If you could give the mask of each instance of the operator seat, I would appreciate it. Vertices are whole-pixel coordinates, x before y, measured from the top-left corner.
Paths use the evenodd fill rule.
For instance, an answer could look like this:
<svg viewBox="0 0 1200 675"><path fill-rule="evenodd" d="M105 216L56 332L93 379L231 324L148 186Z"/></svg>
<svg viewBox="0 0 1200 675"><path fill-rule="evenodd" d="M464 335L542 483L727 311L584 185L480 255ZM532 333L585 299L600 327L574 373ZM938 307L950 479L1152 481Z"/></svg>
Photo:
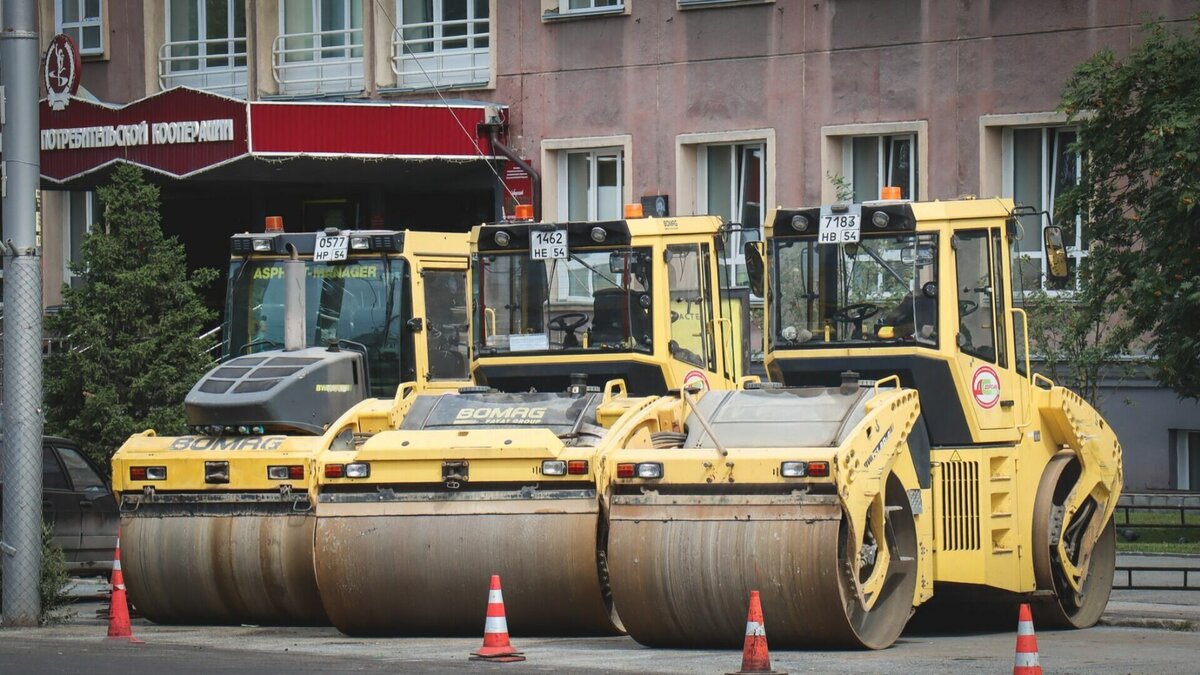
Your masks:
<svg viewBox="0 0 1200 675"><path fill-rule="evenodd" d="M649 340L651 320L647 309L641 306L639 299L642 293L620 288L606 288L595 291L590 339L591 344L616 343L624 341L627 336L631 336L637 341L644 344Z"/></svg>

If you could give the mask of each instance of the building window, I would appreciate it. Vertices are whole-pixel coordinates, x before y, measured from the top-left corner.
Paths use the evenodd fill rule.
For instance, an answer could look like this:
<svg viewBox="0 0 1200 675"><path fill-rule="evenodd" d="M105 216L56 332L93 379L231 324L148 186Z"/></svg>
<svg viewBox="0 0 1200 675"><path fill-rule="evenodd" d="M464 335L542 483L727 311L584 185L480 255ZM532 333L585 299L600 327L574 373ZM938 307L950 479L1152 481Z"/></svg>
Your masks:
<svg viewBox="0 0 1200 675"><path fill-rule="evenodd" d="M726 223L738 223L745 229L733 231L727 242L722 265L735 286L747 286L743 242L760 240L765 200L765 143L761 143L704 145L697 148L697 213L721 216Z"/></svg>
<svg viewBox="0 0 1200 675"><path fill-rule="evenodd" d="M68 34L74 40L82 55L102 55L104 51L103 10L103 0L57 0L56 23L56 32Z"/></svg>
<svg viewBox="0 0 1200 675"><path fill-rule="evenodd" d="M625 0L543 0L543 18L550 19L561 17L594 14L605 14L620 13L625 10Z"/></svg>
<svg viewBox="0 0 1200 675"><path fill-rule="evenodd" d="M558 189L559 219L567 221L617 220L623 216L623 165L624 153L621 148L575 150L561 153L558 163Z"/></svg>
<svg viewBox="0 0 1200 675"><path fill-rule="evenodd" d="M922 119L914 121L840 125L822 127L821 167L823 176L821 201L826 204L846 198L840 182L850 189L850 199L859 203L879 199L884 186L900 187L901 198L915 200L925 199L925 187L928 182L927 168L927 149L928 123Z"/></svg>
<svg viewBox="0 0 1200 675"><path fill-rule="evenodd" d="M727 6L753 4L767 4L775 0L677 0L679 9L686 9L698 7L715 6Z"/></svg>
<svg viewBox="0 0 1200 675"><path fill-rule="evenodd" d="M1079 183L1083 158L1070 148L1076 140L1076 129L1069 127L1042 127L1038 128L1005 128L1002 135L1004 175L1003 180L1003 195L1014 199L1015 204L1030 206L1053 213L1056 199L1066 189ZM1022 289L1029 291L1042 288L1052 293L1062 290L1074 291L1078 288L1078 269L1087 255L1083 219L1077 216L1072 222L1056 224L1062 227L1068 255L1069 278L1056 289L1045 284L1046 274L1042 230L1046 223L1041 216L1025 216L1020 219L1023 233L1016 245Z"/></svg>
<svg viewBox="0 0 1200 675"><path fill-rule="evenodd" d="M81 286L82 282L71 269L71 263L79 263L83 261L82 246L84 238L91 228L101 208L95 192L72 191L66 193L63 239L64 245L64 267L63 280L73 287Z"/></svg>
<svg viewBox="0 0 1200 675"><path fill-rule="evenodd" d="M165 89L176 86L187 86L239 96L245 96L247 56L245 0L169 0L167 7L167 41L159 49L159 71L160 85Z"/></svg>
<svg viewBox="0 0 1200 675"><path fill-rule="evenodd" d="M363 86L363 27L362 4L359 0L281 0L281 33L273 43L274 78L281 86L281 94L301 94L342 93L361 90Z"/></svg>
<svg viewBox="0 0 1200 675"><path fill-rule="evenodd" d="M397 5L400 24L393 33L393 67L400 87L418 89L451 86L486 85L490 78L490 43L489 0L398 0Z"/></svg>
<svg viewBox="0 0 1200 675"><path fill-rule="evenodd" d="M914 151L916 140L915 133L894 135L862 136L849 138L843 145L843 174L853 191L853 201L858 203L878 199L884 186L900 187L901 199L913 199L917 191L917 163Z"/></svg>
<svg viewBox="0 0 1200 675"><path fill-rule="evenodd" d="M1174 488L1181 490L1200 490L1200 431L1194 430L1171 430L1170 434L1172 442L1172 455L1171 459Z"/></svg>

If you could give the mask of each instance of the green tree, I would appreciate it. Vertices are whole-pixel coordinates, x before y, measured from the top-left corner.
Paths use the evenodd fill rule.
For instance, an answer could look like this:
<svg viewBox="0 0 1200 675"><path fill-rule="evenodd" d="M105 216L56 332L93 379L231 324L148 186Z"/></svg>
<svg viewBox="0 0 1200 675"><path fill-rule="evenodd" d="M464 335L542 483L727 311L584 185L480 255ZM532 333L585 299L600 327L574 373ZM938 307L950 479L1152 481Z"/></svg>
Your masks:
<svg viewBox="0 0 1200 675"><path fill-rule="evenodd" d="M214 318L198 293L215 279L216 272L207 268L188 274L183 244L163 234L159 209L159 188L146 182L140 169L122 164L114 172L112 183L97 190L103 209L102 222L94 225L82 244L82 260L71 267L83 282L78 288L64 287L64 308L46 319L49 330L66 338L66 347L47 359L45 382L46 419L48 431L78 440L103 467L128 436L152 427L159 433L179 434L186 430L182 399L211 363L211 341L196 338Z"/></svg>
<svg viewBox="0 0 1200 675"><path fill-rule="evenodd" d="M1064 193L1058 204L1059 222L1069 222L1077 214L1083 214L1091 244L1083 273L1084 289L1078 300L1093 311L1107 311L1126 347L1134 343L1149 349L1154 377L1183 397L1200 398L1200 246L1200 215L1195 206L1200 197L1200 38L1200 20L1193 18L1186 31L1153 24L1144 28L1144 41L1120 61L1111 50L1102 51L1078 67L1064 88L1062 108L1079 127L1078 148L1086 158L1080 184Z"/></svg>

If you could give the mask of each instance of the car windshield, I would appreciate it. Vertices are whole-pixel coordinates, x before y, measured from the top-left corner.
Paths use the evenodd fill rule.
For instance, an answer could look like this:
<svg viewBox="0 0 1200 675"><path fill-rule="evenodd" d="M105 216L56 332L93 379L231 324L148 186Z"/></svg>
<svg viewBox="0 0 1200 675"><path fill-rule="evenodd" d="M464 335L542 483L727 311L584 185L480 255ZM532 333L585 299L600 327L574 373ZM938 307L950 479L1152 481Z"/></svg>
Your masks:
<svg viewBox="0 0 1200 675"><path fill-rule="evenodd" d="M650 290L650 248L645 248L572 249L567 259L532 260L528 252L489 254L481 257L474 286L476 319L473 330L476 349L481 355L543 351L652 351L652 306Z"/></svg>
<svg viewBox="0 0 1200 675"><path fill-rule="evenodd" d="M391 396L399 384L400 370L401 286L405 262L401 260L372 258L331 264L306 261L305 333L307 346L326 346L335 341L344 340L363 345L367 351L372 395ZM232 260L230 267L230 289L227 299L223 358L282 348L284 328L284 260Z"/></svg>
<svg viewBox="0 0 1200 675"><path fill-rule="evenodd" d="M771 340L775 348L852 347L885 344L912 344L937 347L937 235L908 233L903 235L865 236L857 244L820 244L812 239L776 238L771 245L774 267L771 288L773 310Z"/></svg>

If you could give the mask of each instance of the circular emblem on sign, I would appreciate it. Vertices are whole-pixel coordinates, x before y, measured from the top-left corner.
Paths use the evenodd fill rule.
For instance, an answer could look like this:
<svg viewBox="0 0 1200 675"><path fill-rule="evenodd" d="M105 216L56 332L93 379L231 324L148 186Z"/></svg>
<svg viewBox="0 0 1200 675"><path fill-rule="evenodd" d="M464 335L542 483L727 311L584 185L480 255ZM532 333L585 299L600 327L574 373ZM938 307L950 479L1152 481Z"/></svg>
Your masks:
<svg viewBox="0 0 1200 675"><path fill-rule="evenodd" d="M683 387L689 389L696 387L706 391L710 389L709 383L704 372L697 370L691 370L683 377Z"/></svg>
<svg viewBox="0 0 1200 675"><path fill-rule="evenodd" d="M52 110L62 110L66 108L72 95L77 92L80 79L81 64L79 52L73 39L65 34L57 34L51 41L45 55L43 66L43 83L47 91L47 100Z"/></svg>
<svg viewBox="0 0 1200 675"><path fill-rule="evenodd" d="M978 367L972 378L972 394L978 405L986 409L994 407L999 400L1001 391L998 375L994 369L987 365Z"/></svg>

